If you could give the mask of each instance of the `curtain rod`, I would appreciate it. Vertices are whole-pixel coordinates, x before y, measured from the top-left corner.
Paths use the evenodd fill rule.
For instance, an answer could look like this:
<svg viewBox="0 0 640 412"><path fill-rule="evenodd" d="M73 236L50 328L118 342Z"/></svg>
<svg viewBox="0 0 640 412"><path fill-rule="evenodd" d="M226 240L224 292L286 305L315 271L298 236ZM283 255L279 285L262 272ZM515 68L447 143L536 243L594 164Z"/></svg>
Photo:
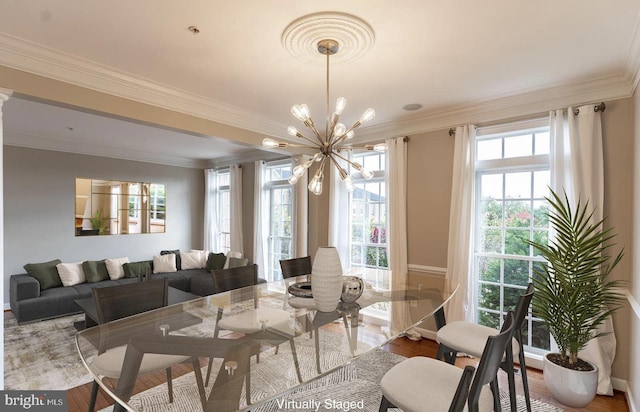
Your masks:
<svg viewBox="0 0 640 412"><path fill-rule="evenodd" d="M595 105L594 104L594 109L593 107L594 112L604 112L606 108L606 106L604 102L599 103L601 104ZM574 115L578 115L579 113L579 109L575 109L574 111Z"/></svg>
<svg viewBox="0 0 640 412"><path fill-rule="evenodd" d="M604 112L606 108L606 104L603 102L599 103L601 104L594 105L594 109L593 107L594 112ZM449 136L454 136L456 133L456 129L454 128L450 128L448 132ZM579 113L579 109L575 109L574 111L574 115L578 115Z"/></svg>

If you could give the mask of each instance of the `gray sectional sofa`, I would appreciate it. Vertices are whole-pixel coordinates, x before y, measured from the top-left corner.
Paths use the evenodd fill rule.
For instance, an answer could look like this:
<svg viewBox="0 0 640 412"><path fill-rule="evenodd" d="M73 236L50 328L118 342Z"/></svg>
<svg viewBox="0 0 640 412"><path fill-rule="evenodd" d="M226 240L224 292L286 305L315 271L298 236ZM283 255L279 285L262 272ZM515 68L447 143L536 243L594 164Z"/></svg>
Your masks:
<svg viewBox="0 0 640 412"><path fill-rule="evenodd" d="M104 280L90 281L69 286L53 286L27 273L10 275L10 307L19 324L73 314L82 312L74 300L91 297L93 288L112 286L139 281L138 276L133 275L113 280L108 277ZM169 286L201 296L211 295L217 292L212 278L211 271L222 267L219 263L217 267L210 268L178 270L173 272L150 274L150 279L168 278ZM248 264L247 259L241 259L244 265ZM24 269L28 271L27 264ZM224 265L225 260L220 261ZM135 264L147 262L135 262Z"/></svg>

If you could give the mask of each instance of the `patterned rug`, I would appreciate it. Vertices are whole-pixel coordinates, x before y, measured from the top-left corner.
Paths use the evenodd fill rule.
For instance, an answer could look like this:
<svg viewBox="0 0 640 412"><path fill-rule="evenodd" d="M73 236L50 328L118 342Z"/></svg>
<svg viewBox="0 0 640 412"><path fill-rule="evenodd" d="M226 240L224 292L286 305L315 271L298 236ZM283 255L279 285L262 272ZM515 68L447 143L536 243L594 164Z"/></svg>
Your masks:
<svg viewBox="0 0 640 412"><path fill-rule="evenodd" d="M380 380L386 371L405 358L385 351L377 350L366 354L346 366L315 381L306 384L282 396L251 409L252 412L297 412L314 410L323 411L334 411L373 412L378 411L381 395L379 385ZM139 412L201 412L202 408L199 401L189 402L198 398L194 375L190 373L173 381L174 389L174 402L169 405L166 384L151 389L134 396L130 402ZM254 402L270 397L272 390L256 390L255 387L265 387L264 382L269 382L272 388L281 380L296 379L291 370L282 371L282 362L276 362L275 357L269 357L266 352L258 365L252 360L251 374L252 390L251 397ZM560 408L532 399L532 411L537 412L563 412ZM501 391L501 401L504 412L510 410L508 393ZM524 396L517 395L518 411L526 411ZM286 345L282 345L278 356L286 356ZM240 404L246 405L243 391ZM112 407L108 407L99 412L109 412ZM303 373L309 365L301 365ZM399 412L401 409L390 409L390 411ZM207 394L214 383L211 382ZM206 374L206 367L201 372Z"/></svg>
<svg viewBox="0 0 640 412"><path fill-rule="evenodd" d="M81 361L76 349L74 336L77 332L72 323L83 319L83 315L70 316L18 326L15 316L10 312L4 312L4 384L6 390L32 390L36 389L57 390L66 390L90 382L91 378Z"/></svg>

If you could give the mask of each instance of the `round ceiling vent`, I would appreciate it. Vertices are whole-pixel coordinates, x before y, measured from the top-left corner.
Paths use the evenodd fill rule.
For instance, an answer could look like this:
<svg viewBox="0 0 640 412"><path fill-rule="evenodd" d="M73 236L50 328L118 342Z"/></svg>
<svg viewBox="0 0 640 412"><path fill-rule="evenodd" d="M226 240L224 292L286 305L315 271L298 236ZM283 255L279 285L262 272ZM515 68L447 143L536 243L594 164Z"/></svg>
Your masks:
<svg viewBox="0 0 640 412"><path fill-rule="evenodd" d="M373 30L369 24L360 18L348 14L332 12L320 12L302 17L292 22L284 31L282 35L282 45L295 58L306 63L315 64L323 63L326 59L325 55L318 53L318 42L327 39L335 40L338 44L339 52L331 56L331 64L339 64L349 62L359 58L367 52L374 45L375 37Z"/></svg>

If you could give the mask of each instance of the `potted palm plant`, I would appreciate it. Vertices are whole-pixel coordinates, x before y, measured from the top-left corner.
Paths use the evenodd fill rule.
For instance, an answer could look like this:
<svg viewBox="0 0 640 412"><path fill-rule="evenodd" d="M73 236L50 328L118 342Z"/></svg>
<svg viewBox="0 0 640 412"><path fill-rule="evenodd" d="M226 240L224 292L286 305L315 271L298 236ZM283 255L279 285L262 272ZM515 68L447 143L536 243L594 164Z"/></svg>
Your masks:
<svg viewBox="0 0 640 412"><path fill-rule="evenodd" d="M536 288L532 305L534 314L544 321L558 346L559 353L550 353L545 356L543 370L545 381L556 400L573 407L583 407L595 397L598 379L598 371L596 366L578 357L578 352L585 347L590 340L605 334L598 331L598 326L621 307L624 297L617 289L621 281L608 279L609 275L623 257L623 249L613 258L609 253L612 246L611 239L615 236L611 228L603 230L603 220L594 223L590 221L593 215L586 201L582 206L579 199L574 209L570 204L566 192L563 200L551 190L548 215L554 237L548 244L528 241L547 262L535 267L533 281Z"/></svg>
<svg viewBox="0 0 640 412"><path fill-rule="evenodd" d="M102 215L102 208L98 208L94 214L89 220L94 230L97 230L97 234L102 235L105 233L106 225L105 219Z"/></svg>

